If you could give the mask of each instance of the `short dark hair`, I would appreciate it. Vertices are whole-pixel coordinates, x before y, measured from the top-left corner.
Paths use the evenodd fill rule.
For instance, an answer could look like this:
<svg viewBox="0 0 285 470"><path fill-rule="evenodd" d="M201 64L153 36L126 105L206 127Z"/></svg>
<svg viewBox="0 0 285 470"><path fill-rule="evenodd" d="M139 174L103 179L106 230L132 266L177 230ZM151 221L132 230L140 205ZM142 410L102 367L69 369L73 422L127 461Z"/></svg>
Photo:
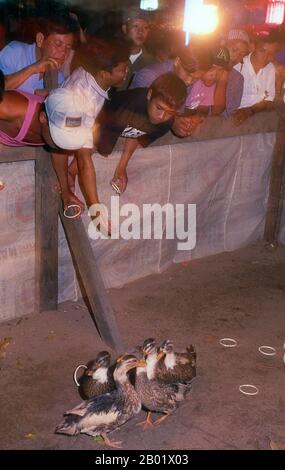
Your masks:
<svg viewBox="0 0 285 470"><path fill-rule="evenodd" d="M190 73L192 73L198 70L208 70L212 67L213 63L210 49L206 46L190 47L183 46L177 53L177 57L179 57L183 68Z"/></svg>
<svg viewBox="0 0 285 470"><path fill-rule="evenodd" d="M39 18L36 28L36 33L40 32L46 37L52 34L70 34L68 33L79 34L79 24L77 20L71 17L68 13L64 13L60 14L56 14Z"/></svg>
<svg viewBox="0 0 285 470"><path fill-rule="evenodd" d="M181 80L175 73L170 72L161 75L151 84L149 88L152 92L151 99L158 97L171 107L176 109L182 106L186 99L187 93L187 88L183 80Z"/></svg>
<svg viewBox="0 0 285 470"><path fill-rule="evenodd" d="M113 39L92 37L88 39L87 43L81 46L76 53L76 64L81 66L89 73L93 74L101 70L104 70L110 72L121 62L127 62L130 54L130 47L128 42L123 39Z"/></svg>

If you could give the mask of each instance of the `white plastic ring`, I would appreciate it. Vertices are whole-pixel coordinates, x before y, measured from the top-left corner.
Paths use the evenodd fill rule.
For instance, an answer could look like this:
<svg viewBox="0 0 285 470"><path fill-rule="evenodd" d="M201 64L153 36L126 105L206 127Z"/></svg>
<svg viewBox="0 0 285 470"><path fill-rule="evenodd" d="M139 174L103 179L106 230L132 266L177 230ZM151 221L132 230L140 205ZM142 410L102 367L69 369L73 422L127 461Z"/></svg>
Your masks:
<svg viewBox="0 0 285 470"><path fill-rule="evenodd" d="M219 342L222 346L230 348L236 347L237 345L237 341L231 338L222 338Z"/></svg>
<svg viewBox="0 0 285 470"><path fill-rule="evenodd" d="M78 217L81 213L81 207L79 205L75 204L70 204L72 205L69 205L65 208L63 213L66 218L72 219ZM68 216L67 211L72 208L77 208L78 210L78 212L73 215L69 215Z"/></svg>
<svg viewBox="0 0 285 470"><path fill-rule="evenodd" d="M249 384L244 384L239 386L239 391L244 394L247 395L252 395L250 396L257 395L259 393L259 389L253 385ZM249 390L246 390L247 389Z"/></svg>
<svg viewBox="0 0 285 470"><path fill-rule="evenodd" d="M87 369L87 366L85 365L79 365L75 370L73 375L74 381L78 388L80 385L80 384L77 379L77 373L79 369L83 367L83 368Z"/></svg>
<svg viewBox="0 0 285 470"><path fill-rule="evenodd" d="M268 356L272 356L276 355L276 349L270 346L260 346L258 349L261 354Z"/></svg>

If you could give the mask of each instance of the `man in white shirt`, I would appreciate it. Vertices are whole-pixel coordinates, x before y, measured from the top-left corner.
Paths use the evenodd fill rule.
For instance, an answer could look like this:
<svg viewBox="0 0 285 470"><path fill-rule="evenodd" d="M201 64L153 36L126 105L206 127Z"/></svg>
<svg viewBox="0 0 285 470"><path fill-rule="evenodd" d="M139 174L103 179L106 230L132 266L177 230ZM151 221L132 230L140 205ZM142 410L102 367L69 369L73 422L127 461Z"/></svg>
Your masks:
<svg viewBox="0 0 285 470"><path fill-rule="evenodd" d="M109 39L90 38L88 42L82 46L80 53L80 62L82 66L77 68L60 87L71 90L78 100L82 99L82 103L84 103L84 113L90 122L94 121L103 106L105 99L108 99L108 91L110 87L119 87L123 82L127 73L128 67L129 48L125 42L117 40ZM96 126L93 126L93 135L90 131L83 146L74 153L75 157L68 169L68 152L64 155L53 152L53 162L60 184L61 195L63 202L65 208L73 204L77 205L83 210L84 205L73 192L75 188L75 178L79 172L82 180L84 178L86 190L84 196L88 207L99 202L96 184L96 175L92 160L92 156L94 145L93 137L96 137Z"/></svg>
<svg viewBox="0 0 285 470"><path fill-rule="evenodd" d="M259 112L272 109L275 96L275 68L272 62L276 53L280 46L278 42L269 33L269 35L258 38L256 44L254 52L243 58L243 63L239 63L233 67L244 76L244 87L240 107L233 115L235 124L240 125L251 115Z"/></svg>

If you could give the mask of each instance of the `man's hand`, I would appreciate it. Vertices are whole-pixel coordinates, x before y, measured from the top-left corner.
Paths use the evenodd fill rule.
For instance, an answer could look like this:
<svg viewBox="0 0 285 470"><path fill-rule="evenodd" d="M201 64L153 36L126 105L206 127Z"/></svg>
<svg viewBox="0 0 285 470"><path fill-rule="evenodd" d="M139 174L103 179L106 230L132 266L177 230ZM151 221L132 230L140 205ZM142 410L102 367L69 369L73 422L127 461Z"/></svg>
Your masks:
<svg viewBox="0 0 285 470"><path fill-rule="evenodd" d="M233 113L233 120L235 125L238 126L239 126L252 115L252 113L251 108L243 108L239 109Z"/></svg>
<svg viewBox="0 0 285 470"><path fill-rule="evenodd" d="M117 168L114 174L112 181L114 183L117 185L120 191L120 194L122 194L126 189L128 182L128 178L127 173L125 168L122 168L124 169Z"/></svg>
<svg viewBox="0 0 285 470"><path fill-rule="evenodd" d="M59 70L61 65L59 63L56 59L44 57L45 58L41 58L40 60L33 64L33 72L36 73L44 73L48 70Z"/></svg>
<svg viewBox="0 0 285 470"><path fill-rule="evenodd" d="M205 121L205 117L203 116L196 115L190 116L186 116L182 115L180 116L176 116L172 127L172 130L175 135L179 137L186 137L192 135L195 129Z"/></svg>
<svg viewBox="0 0 285 470"><path fill-rule="evenodd" d="M71 211L73 213L70 215L74 215L74 218L78 218L85 209L85 205L75 194L70 191L66 191L61 193L64 209L65 210L70 206L75 205L80 207L80 213L77 208L71 208L69 212ZM75 215L78 213L77 217Z"/></svg>

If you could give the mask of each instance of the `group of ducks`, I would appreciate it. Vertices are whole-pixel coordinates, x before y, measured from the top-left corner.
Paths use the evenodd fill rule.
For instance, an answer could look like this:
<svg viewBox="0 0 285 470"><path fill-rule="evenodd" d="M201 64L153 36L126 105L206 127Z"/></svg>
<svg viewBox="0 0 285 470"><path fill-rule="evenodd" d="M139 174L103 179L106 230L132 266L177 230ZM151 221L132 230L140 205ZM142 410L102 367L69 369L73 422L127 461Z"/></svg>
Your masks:
<svg viewBox="0 0 285 470"><path fill-rule="evenodd" d="M131 353L127 353L117 358L116 363L111 367L111 356L107 351L103 351L98 354L95 360L88 363L85 371L79 381L79 392L84 401L71 410L66 412L63 420L54 432L70 435L84 433L93 436L101 436L108 446L120 448L121 442L111 441L107 434L116 429L140 412L142 407L147 410L147 419L139 424L146 428L159 424L171 414L178 406L179 402L185 399L187 393L191 388L191 384L196 375L196 349L191 345L187 347L185 352L175 352L171 340L166 340L158 347L155 339L149 338L144 341L142 347L138 347ZM163 413L161 417L153 423L151 419L151 412Z"/></svg>

